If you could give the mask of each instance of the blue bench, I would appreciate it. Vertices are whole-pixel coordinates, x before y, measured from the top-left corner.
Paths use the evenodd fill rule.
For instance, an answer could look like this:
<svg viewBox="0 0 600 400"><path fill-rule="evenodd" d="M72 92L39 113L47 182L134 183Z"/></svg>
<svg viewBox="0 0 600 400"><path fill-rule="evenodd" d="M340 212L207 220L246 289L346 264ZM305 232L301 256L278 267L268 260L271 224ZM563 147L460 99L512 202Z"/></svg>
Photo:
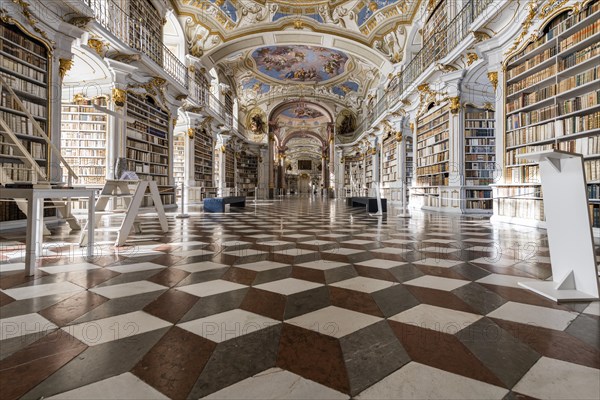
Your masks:
<svg viewBox="0 0 600 400"><path fill-rule="evenodd" d="M377 202L377 198L373 197L347 197L347 205L353 207L366 206L367 212L372 213L376 213L378 210ZM387 200L384 198L381 199L382 212L387 212Z"/></svg>
<svg viewBox="0 0 600 400"><path fill-rule="evenodd" d="M233 207L245 207L246 200L246 196L230 196L226 197L205 198L203 201L204 209L205 212L225 212L225 205L229 204Z"/></svg>

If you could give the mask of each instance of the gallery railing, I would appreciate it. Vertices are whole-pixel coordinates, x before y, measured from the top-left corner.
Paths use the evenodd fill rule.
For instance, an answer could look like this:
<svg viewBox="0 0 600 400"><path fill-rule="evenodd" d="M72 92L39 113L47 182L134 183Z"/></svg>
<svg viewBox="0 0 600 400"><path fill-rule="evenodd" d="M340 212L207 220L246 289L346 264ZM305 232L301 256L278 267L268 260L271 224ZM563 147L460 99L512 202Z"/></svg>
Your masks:
<svg viewBox="0 0 600 400"><path fill-rule="evenodd" d="M441 37L436 36L426 42L421 49L406 66L399 75L399 81L396 87L382 96L365 119L361 123L355 132L359 134L371 128L373 123L379 118L391 107L395 106L404 93L420 76L426 69L437 61L445 57L465 39L471 32L470 27L473 22L486 11L492 3L499 3L499 0L470 0L450 22L443 28L439 30L445 33Z"/></svg>
<svg viewBox="0 0 600 400"><path fill-rule="evenodd" d="M132 48L144 54L165 70L173 79L186 88L188 88L188 72L185 66L164 44L161 37L148 29L140 18L133 18L116 3L112 0L82 0L93 10L95 19L105 28L120 40Z"/></svg>

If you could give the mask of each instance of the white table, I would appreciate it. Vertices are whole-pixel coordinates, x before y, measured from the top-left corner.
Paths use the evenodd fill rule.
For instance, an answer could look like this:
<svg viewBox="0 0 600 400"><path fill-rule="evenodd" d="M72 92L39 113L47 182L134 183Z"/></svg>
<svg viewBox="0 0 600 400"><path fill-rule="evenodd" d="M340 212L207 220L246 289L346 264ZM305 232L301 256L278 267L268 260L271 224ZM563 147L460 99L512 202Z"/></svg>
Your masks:
<svg viewBox="0 0 600 400"><path fill-rule="evenodd" d="M40 256L43 242L43 221L44 199L68 200L75 198L88 198L87 251L87 257L93 257L94 224L95 204L95 189L60 189L38 188L0 188L0 199L23 199L27 201L27 225L26 246L25 267L27 275L33 275L37 267L41 264L41 260Z"/></svg>

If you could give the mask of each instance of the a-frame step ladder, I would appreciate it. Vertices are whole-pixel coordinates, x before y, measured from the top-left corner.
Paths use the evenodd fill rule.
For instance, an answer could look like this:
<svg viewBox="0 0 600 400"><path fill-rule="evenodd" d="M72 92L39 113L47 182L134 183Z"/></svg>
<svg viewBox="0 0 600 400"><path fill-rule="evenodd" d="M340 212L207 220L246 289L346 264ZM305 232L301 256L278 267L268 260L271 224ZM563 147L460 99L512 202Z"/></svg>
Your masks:
<svg viewBox="0 0 600 400"><path fill-rule="evenodd" d="M56 187L56 183L51 182L48 178L45 171L41 168L5 120L0 117L0 129L1 139L0 144L6 147L11 147L14 154L10 157L18 159L28 168L26 168L30 173L30 180L24 183L36 188L46 188L50 189ZM71 185L72 180L78 178L72 169L63 157L58 149L50 140L40 125L13 90L0 74L0 93L5 89L20 109L27 117L36 134L43 139L50 148L50 153L55 155L63 166L67 169L69 182L67 183ZM77 220L71 213L70 201L62 199L49 199L45 208L53 208L60 212L62 217L68 222L72 230L80 230L81 228ZM5 171L5 167L0 162L0 185L11 185L15 184ZM21 199L13 199L21 211L28 219L26 202ZM44 234L48 235L50 232L44 224Z"/></svg>
<svg viewBox="0 0 600 400"><path fill-rule="evenodd" d="M134 227L137 234L141 232L137 216L147 213L157 213L161 228L164 233L168 232L168 224L164 209L156 182L152 181L143 181L107 180L96 202L95 209L95 231L112 231L117 232L117 238L114 246L121 246L125 245L127 238ZM107 215L113 217L122 216L123 220L119 227L99 228L99 222L102 217ZM117 199L122 198L126 208L109 210L107 208L111 199ZM84 247L87 242L87 230L83 229L79 244ZM151 207L146 207L142 208L142 203L145 197L151 197L153 204ZM116 207L115 200L112 207Z"/></svg>

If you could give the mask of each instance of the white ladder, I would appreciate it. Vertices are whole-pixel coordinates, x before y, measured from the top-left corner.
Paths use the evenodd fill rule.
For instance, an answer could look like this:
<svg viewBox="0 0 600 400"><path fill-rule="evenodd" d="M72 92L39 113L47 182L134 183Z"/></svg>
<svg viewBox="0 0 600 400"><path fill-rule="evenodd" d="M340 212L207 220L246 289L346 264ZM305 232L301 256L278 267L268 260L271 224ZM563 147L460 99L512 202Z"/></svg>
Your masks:
<svg viewBox="0 0 600 400"><path fill-rule="evenodd" d="M161 227L163 233L168 232L168 224L165 213L156 182L152 181L142 181L107 180L96 202L95 209L95 231L112 231L117 232L117 238L114 246L121 246L125 245L127 238L134 228L136 233L141 233L141 229L137 217L142 214L150 212L157 214ZM111 216L123 216L124 218L119 227L99 228L99 224L101 217L106 215ZM106 210L110 199L123 198L126 208L122 209ZM80 239L80 245L84 247L87 242L87 230L83 229ZM153 204L151 207L142 208L142 202L145 197L151 197ZM131 186L135 186L132 191Z"/></svg>

